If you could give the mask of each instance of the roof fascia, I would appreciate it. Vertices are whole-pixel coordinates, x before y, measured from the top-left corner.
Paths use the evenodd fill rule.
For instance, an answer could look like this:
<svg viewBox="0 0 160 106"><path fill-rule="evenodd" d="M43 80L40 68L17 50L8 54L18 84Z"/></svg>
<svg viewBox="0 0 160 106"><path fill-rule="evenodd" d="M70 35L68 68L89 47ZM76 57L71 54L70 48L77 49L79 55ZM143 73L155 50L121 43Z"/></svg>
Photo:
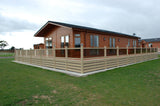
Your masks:
<svg viewBox="0 0 160 106"><path fill-rule="evenodd" d="M35 35L38 35L39 32L43 30L46 26L50 24L62 27L71 29L73 28L69 27L57 24L50 22L48 22L38 30L34 35L34 37L38 37Z"/></svg>

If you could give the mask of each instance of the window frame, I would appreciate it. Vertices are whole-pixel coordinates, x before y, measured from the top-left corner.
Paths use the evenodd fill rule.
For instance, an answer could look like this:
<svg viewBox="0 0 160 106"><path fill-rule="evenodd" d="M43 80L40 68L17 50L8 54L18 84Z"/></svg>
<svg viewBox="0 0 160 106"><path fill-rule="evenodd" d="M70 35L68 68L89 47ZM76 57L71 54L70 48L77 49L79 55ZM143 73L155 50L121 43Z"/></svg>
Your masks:
<svg viewBox="0 0 160 106"><path fill-rule="evenodd" d="M77 33L78 34L74 34L74 47L77 48L81 46L81 35ZM77 44L77 40L76 40L77 38L79 42ZM78 36L77 37L77 35L78 35Z"/></svg>
<svg viewBox="0 0 160 106"><path fill-rule="evenodd" d="M48 37L46 38L45 39L45 46L48 50L48 48L52 48L53 47L52 44L53 40L52 42L52 37Z"/></svg>

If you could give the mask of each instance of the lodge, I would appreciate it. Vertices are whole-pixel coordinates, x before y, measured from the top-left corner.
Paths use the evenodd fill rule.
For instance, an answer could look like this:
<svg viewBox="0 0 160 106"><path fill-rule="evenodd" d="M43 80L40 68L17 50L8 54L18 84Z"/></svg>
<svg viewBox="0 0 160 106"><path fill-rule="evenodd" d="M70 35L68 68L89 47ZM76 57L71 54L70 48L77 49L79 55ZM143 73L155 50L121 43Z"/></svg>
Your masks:
<svg viewBox="0 0 160 106"><path fill-rule="evenodd" d="M38 37L44 37L44 40L45 48L53 48L53 44L54 46L55 44L56 48L63 48L66 46L70 48L79 47L80 47L80 44L83 44L84 47L105 47L103 46L110 47L118 47L116 46L123 47L127 47L125 46L132 47L136 47L138 44L138 40L141 38L134 35L130 35L116 32L104 30L93 28L76 25L64 23L51 21L49 21L33 36Z"/></svg>
<svg viewBox="0 0 160 106"><path fill-rule="evenodd" d="M41 27L39 31L34 34L35 37L43 37L44 39L43 49L40 49L40 45L35 45L33 50L15 50L15 62L25 64L42 68L50 70L74 75L79 76L83 76L116 68L134 64L150 60L157 59L158 57L158 48L148 47L143 48L139 43L140 37L135 35L130 35L117 32L110 31L87 27L76 25L58 22L48 21L45 25Z"/></svg>

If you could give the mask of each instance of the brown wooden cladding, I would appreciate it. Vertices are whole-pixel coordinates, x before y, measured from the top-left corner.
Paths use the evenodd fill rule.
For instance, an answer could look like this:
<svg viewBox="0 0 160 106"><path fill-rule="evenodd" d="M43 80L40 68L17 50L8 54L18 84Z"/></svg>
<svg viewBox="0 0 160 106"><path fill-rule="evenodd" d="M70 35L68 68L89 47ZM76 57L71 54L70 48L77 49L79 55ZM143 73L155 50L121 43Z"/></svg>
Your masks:
<svg viewBox="0 0 160 106"><path fill-rule="evenodd" d="M160 48L160 42L148 42L142 41L141 44L142 47L149 47L149 44L152 43L152 47L159 48Z"/></svg>
<svg viewBox="0 0 160 106"><path fill-rule="evenodd" d="M34 44L34 49L44 49L45 48L44 44L40 43L41 44Z"/></svg>
<svg viewBox="0 0 160 106"><path fill-rule="evenodd" d="M64 36L69 35L69 48L73 48L75 47L74 45L75 43L74 38L74 34L80 34L81 40L81 44L83 44L85 48L86 47L91 47L90 44L90 35L98 35L99 37L99 47L105 47L103 46L109 47L109 41L110 37L113 38L115 38L115 46L124 47L126 47L128 44L128 40L130 40L130 47L133 47L133 40L136 40L136 44L138 47L138 38L129 36L122 35L116 34L102 33L95 31L91 31L93 32L86 30L87 31L77 29L75 30L71 28L60 26L56 26L58 27L54 27L50 28L49 32L43 37L46 38L50 38L51 36L52 40L52 45L56 45L56 48L61 48L61 36ZM44 42L45 44L45 40L44 38Z"/></svg>

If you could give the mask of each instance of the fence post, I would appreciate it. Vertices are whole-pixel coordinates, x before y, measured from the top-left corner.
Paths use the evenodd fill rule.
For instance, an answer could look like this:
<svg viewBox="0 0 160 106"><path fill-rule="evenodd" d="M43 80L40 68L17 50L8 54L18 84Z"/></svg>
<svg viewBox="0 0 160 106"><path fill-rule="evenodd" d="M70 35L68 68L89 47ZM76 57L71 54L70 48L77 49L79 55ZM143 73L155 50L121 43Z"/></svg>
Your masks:
<svg viewBox="0 0 160 106"><path fill-rule="evenodd" d="M16 54L16 49L14 49L14 60L17 61L16 58L16 56L17 52Z"/></svg>
<svg viewBox="0 0 160 106"><path fill-rule="evenodd" d="M56 55L55 44L53 47L53 55L54 67L56 70Z"/></svg>
<svg viewBox="0 0 160 106"><path fill-rule="evenodd" d="M27 53L27 49L26 52L26 57L28 54Z"/></svg>
<svg viewBox="0 0 160 106"><path fill-rule="evenodd" d="M147 45L146 47L146 54L147 52Z"/></svg>
<svg viewBox="0 0 160 106"><path fill-rule="evenodd" d="M43 65L43 64L42 61L43 63L42 56L42 50L44 49L40 49L39 51L40 57L40 63L42 67Z"/></svg>
<svg viewBox="0 0 160 106"><path fill-rule="evenodd" d="M83 60L84 59L83 54L84 54L83 51L84 53L83 48L83 44L81 44L81 74L83 74L84 73L83 66L84 65Z"/></svg>
<svg viewBox="0 0 160 106"><path fill-rule="evenodd" d="M55 59L56 55L55 52L56 54L55 49L55 44L53 47L53 56Z"/></svg>
<svg viewBox="0 0 160 106"><path fill-rule="evenodd" d="M48 57L48 51L49 53L48 49L49 48L45 49L46 51L46 57Z"/></svg>
<svg viewBox="0 0 160 106"><path fill-rule="evenodd" d="M106 52L106 46L104 46L104 58L105 56L104 61L104 69L106 69L106 55L107 57Z"/></svg>
<svg viewBox="0 0 160 106"><path fill-rule="evenodd" d="M119 56L119 47L117 45L117 56Z"/></svg>
<svg viewBox="0 0 160 106"><path fill-rule="evenodd" d="M37 52L36 49L34 49L35 57L37 53L35 52Z"/></svg>
<svg viewBox="0 0 160 106"><path fill-rule="evenodd" d="M31 49L29 50L30 60L30 65L31 63Z"/></svg>
<svg viewBox="0 0 160 106"><path fill-rule="evenodd" d="M150 48L150 54L151 52L151 46Z"/></svg>
<svg viewBox="0 0 160 106"><path fill-rule="evenodd" d="M104 57L106 57L106 46L104 46Z"/></svg>
<svg viewBox="0 0 160 106"><path fill-rule="evenodd" d="M22 56L22 50L20 50L20 56Z"/></svg>
<svg viewBox="0 0 160 106"><path fill-rule="evenodd" d="M68 49L66 45L65 47L65 60L66 58L65 65L66 72L68 69L67 70L68 65L68 60L67 62L68 58Z"/></svg>
<svg viewBox="0 0 160 106"><path fill-rule="evenodd" d="M128 55L128 44L126 47L127 57Z"/></svg>
<svg viewBox="0 0 160 106"><path fill-rule="evenodd" d="M136 56L136 47L134 47L134 53Z"/></svg>
<svg viewBox="0 0 160 106"><path fill-rule="evenodd" d="M141 47L141 55L142 53L142 45Z"/></svg>
<svg viewBox="0 0 160 106"><path fill-rule="evenodd" d="M154 54L156 52L156 48L154 48Z"/></svg>

